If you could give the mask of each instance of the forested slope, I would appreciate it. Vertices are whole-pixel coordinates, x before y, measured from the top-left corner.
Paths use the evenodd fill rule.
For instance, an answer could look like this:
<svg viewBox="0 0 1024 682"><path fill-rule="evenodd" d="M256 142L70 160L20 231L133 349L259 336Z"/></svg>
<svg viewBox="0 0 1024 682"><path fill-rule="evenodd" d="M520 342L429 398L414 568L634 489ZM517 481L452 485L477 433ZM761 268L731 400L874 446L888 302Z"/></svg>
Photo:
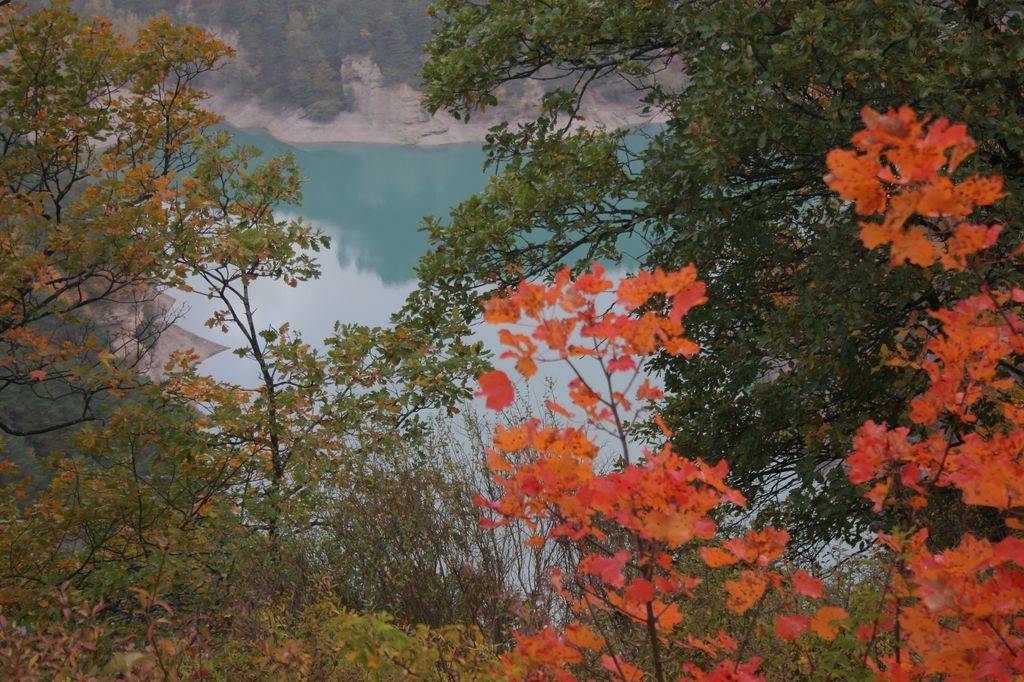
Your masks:
<svg viewBox="0 0 1024 682"><path fill-rule="evenodd" d="M179 2L172 0L88 0L79 3L83 10L114 18L115 23L126 29L139 25L148 17L166 12L175 18L200 23L216 30L236 44L239 54L232 66L229 82L237 89L256 94L267 103L285 103L302 107L311 119L327 120L352 106L352 99L346 93L343 70L346 57L367 56L380 68L387 84L418 83L418 74L432 22L427 13L427 0L291 0L274 3L258 3L234 0Z"/></svg>

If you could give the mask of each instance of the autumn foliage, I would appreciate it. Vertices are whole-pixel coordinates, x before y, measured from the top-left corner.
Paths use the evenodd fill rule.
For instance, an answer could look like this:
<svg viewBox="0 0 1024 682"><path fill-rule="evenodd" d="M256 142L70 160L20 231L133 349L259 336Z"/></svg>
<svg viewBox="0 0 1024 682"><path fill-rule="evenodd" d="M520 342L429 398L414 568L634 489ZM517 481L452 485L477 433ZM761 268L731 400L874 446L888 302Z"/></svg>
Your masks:
<svg viewBox="0 0 1024 682"><path fill-rule="evenodd" d="M956 183L952 171L976 146L962 126L950 126L946 120L920 120L906 107L886 115L865 111L866 130L853 138L861 153L834 152L828 159L832 174L825 179L847 199L856 200L859 214L884 213L881 223L864 223L861 236L868 248L891 242L893 259L968 272L977 287L976 293L948 308L932 311L927 342L918 356L907 360L927 376L928 387L909 403L907 426L895 427L868 422L861 428L848 461L851 481L868 485L868 495L879 512L891 506L907 508L905 526L878 538L890 551L894 577L888 598L889 626L898 629L902 650L878 662L877 669L887 680L943 675L961 678L1008 679L1024 671L1021 656L1024 597L1024 544L1019 537L1023 479L1020 459L1024 445L1024 414L1019 380L1024 334L1020 313L1024 290L999 286L1000 267L1020 267L1021 248L1016 244L1009 255L997 248L1000 226L969 223L966 219L976 207L990 205L1003 196L1001 179L975 175ZM928 549L928 532L915 515L936 488L955 488L967 505L993 508L1005 520L1005 536L997 542L965 535L958 546L937 554Z"/></svg>
<svg viewBox="0 0 1024 682"><path fill-rule="evenodd" d="M664 134L641 160L654 185L628 182L617 161L624 151L598 131L548 138L546 124L520 131L545 143L524 162L511 158L485 198L462 209L436 251L458 252L459 273L410 297L429 314L382 328L339 324L327 339L309 340L285 322L264 325L258 284L294 286L319 275L317 252L331 240L289 212L300 203L301 171L288 154L257 164L258 149L237 148L204 107L198 79L231 50L211 35L159 18L120 37L107 20L78 18L69 0L0 4L0 449L0 679L449 679L745 681L767 679L1024 680L1024 337L1021 244L1007 242L1003 179L986 175L966 126L899 110L863 112L864 129L824 158L809 127L768 176L703 117L694 117L683 147ZM162 303L164 289L193 292L212 305L207 327L241 335L236 354L254 377L236 385L202 373L193 351L157 352L179 313ZM614 278L599 264L513 285L520 272L540 273L581 245L601 257L600 241L625 230L642 237L661 234L645 263L708 262ZM447 316L476 301L474 267L501 290L483 303L483 318L497 329L501 368L490 368L482 343L467 343L469 317ZM828 164L824 199L799 178L764 211L750 208L785 185L795 157ZM623 7L619 25L682 11L680 3L554 3L543 6ZM785 495L810 491L818 537L863 542L808 557L808 508ZM702 248L690 251L674 230L643 233L652 217L685 225ZM544 224L552 243L509 249L509 239ZM490 414L453 421L475 385ZM755 157L777 154L783 139L765 122ZM834 296L850 289L860 308L840 323ZM718 173L746 177L742 198L711 180ZM681 148L689 153L667 182L657 165ZM528 17L531 3L468 3L473 8L507 8ZM835 99L816 91L813 98L836 126ZM723 58L760 59L730 38ZM426 282L449 266L429 257L419 272ZM500 129L491 139L496 149L522 148ZM1012 153L1006 132L979 145ZM543 399L520 388L547 375ZM598 212L576 209L583 188ZM781 395L801 408L771 412ZM993 126L1015 131L1013 118L992 117ZM860 383L851 370L882 370ZM831 260L853 249L857 263ZM698 9L708 27L718 10ZM828 295L803 297L820 283Z"/></svg>
<svg viewBox="0 0 1024 682"><path fill-rule="evenodd" d="M622 679L640 679L646 669L661 680L679 659L670 652L680 648L695 653L694 661L674 671L685 679L716 679L724 675L753 676L758 664L757 657L743 658L736 639L728 633L686 633L684 609L702 582L679 567L677 559L683 548L696 546L708 567L732 567L733 577L725 582L728 608L737 615L751 611L770 591L782 594L785 601L820 599L822 583L803 572L787 576L775 568L786 547L787 533L768 527L723 541L716 537L716 512L746 505L743 496L726 484L727 466L681 456L666 445L656 451L637 449L629 426L641 422L662 392L643 373L641 362L656 351L692 358L700 349L687 335L682 319L691 308L706 301L705 286L692 266L676 272L642 273L614 284L596 263L591 271L573 280L565 269L551 286L524 283L510 296L486 302L485 320L503 326L499 337L523 378L536 374L538 362L561 361L570 367L574 377L568 384L568 404L547 401L548 412L559 417L561 423L545 423L535 418L510 428L498 427L487 461L504 495L479 502L494 514L480 522L497 527L517 520L535 528L543 521L553 522L546 536L534 535L526 543L539 548L550 541L571 543L579 560L576 572L551 576L554 587L564 598L568 615L562 627L517 634L517 647L503 661L513 677L539 674L558 679L574 679L563 667L594 659L606 675ZM813 615L782 617L779 627L784 637L793 639L809 628L827 639L835 635L834 623L847 617L841 609L826 607ZM636 640L648 643L643 658L630 655L601 628L608 616L621 617L634 626ZM506 407L513 399L511 382L499 369L481 377L481 392L491 406Z"/></svg>
<svg viewBox="0 0 1024 682"><path fill-rule="evenodd" d="M701 361L683 323L688 310L706 301L706 288L691 265L676 272L648 271L613 283L598 264L575 279L564 269L550 286L523 282L511 294L486 301L484 320L498 326L504 354L524 379L532 378L541 362L561 362L571 371L566 403L547 401L546 417L497 428L487 460L500 496L478 501L488 512L480 524L495 528L518 523L538 530L525 543L539 552L570 548L571 571L555 571L550 582L564 600L564 614L554 623L516 633L516 647L503 658L501 671L510 678L572 680L580 673L622 680L762 680L758 655L743 632L694 632L688 607L706 590L736 616L735 623L787 641L830 640L854 625L845 609L828 601L822 581L785 563L786 531L766 526L724 535L718 527L746 501L727 484L728 467L682 455L668 444L642 449L639 425L656 423L665 442L672 436L655 411L662 392L644 370L644 360L659 352ZM860 238L869 250L888 246L892 264L960 271L973 280L976 293L916 324L926 343L891 360L924 373L928 387L908 405L905 425L863 424L845 464L852 483L860 485L885 524L876 542L887 569L877 617L855 628L865 667L881 679L1011 679L1024 672L1024 541L1019 539L1024 484L1024 412L1019 381L1024 332L1019 316L1024 290L999 287L999 271L1019 266L1020 247L1010 253L997 244L1001 227L969 222L974 209L992 205L1003 196L1001 179L976 175L959 180L954 173L976 148L965 127L923 117L906 107L885 113L864 109L865 129L853 137L853 148L831 151L825 181L862 216ZM965 535L956 548L932 551L922 510L939 487L956 489L966 505L990 507L1005 519L1003 537L983 539ZM497 369L481 377L481 392L491 409L504 409L514 401L513 383ZM695 554L709 571L723 571L721 581L693 576ZM627 623L633 635L622 637L621 623Z"/></svg>

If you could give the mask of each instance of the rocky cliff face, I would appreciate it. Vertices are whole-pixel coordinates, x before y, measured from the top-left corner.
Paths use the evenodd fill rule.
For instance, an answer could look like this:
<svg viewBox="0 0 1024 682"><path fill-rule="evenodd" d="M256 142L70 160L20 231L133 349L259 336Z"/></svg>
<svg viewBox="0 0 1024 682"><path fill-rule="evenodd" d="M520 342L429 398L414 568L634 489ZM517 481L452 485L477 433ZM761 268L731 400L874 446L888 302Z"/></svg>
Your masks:
<svg viewBox="0 0 1024 682"><path fill-rule="evenodd" d="M106 329L109 336L109 348L122 364L155 381L165 378L165 368L176 352L189 351L195 356L196 362L201 362L226 350L225 346L188 331L176 323L186 312L171 295L145 287L133 287L120 292L115 298L100 301L89 307L86 312L93 321Z"/></svg>
<svg viewBox="0 0 1024 682"><path fill-rule="evenodd" d="M260 129L279 140L291 143L357 142L427 146L482 141L490 127L501 121L526 121L540 98L539 88L528 86L522 96L512 99L465 124L442 112L432 117L423 107L421 94L408 84L387 85L378 66L367 57L355 56L346 60L339 75L353 104L352 110L341 113L332 121L324 123L309 120L299 108L273 107L243 93L232 93L215 83L211 87L210 108L222 115L231 126L244 129ZM664 116L642 113L630 105L604 100L599 95L588 95L580 113L586 125L604 125L610 129L664 122Z"/></svg>

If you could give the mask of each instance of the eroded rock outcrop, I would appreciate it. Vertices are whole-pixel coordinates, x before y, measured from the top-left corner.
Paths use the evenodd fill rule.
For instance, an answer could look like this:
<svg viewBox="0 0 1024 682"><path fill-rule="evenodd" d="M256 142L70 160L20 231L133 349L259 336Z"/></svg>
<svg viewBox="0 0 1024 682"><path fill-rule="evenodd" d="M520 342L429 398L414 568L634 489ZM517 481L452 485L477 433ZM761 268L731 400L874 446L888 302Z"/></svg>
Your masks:
<svg viewBox="0 0 1024 682"><path fill-rule="evenodd" d="M208 106L224 117L227 123L237 128L262 130L275 139L290 143L373 143L429 146L483 141L490 127L502 121L514 123L530 121L541 96L539 84L527 82L518 94L499 93L500 105L464 123L441 111L432 117L423 107L422 94L407 83L387 84L379 67L368 57L354 56L346 59L339 74L345 85L345 92L351 103L350 108L328 123L310 120L298 107L273 106L243 92L232 92L227 83L212 83ZM664 122L666 116L641 112L634 103L618 102L594 93L588 93L581 108L579 125L601 125L614 129Z"/></svg>

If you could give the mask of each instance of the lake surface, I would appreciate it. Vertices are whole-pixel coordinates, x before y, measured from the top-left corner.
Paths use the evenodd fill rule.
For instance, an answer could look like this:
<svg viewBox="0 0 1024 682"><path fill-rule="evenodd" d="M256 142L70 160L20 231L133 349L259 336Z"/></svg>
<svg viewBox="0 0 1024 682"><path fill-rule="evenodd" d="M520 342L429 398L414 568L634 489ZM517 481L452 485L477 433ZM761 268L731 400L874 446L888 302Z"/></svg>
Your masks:
<svg viewBox="0 0 1024 682"><path fill-rule="evenodd" d="M294 154L305 181L303 187L304 200L298 212L330 235L335 242L334 254L341 269L354 268L362 272L375 273L387 286L411 281L414 264L427 248L426 236L418 231L422 218L427 215L446 215L452 207L484 187L485 179L483 172L484 155L478 145L459 145L431 148L345 144L310 146L285 145L256 132L233 131L238 143L260 147L268 156L287 151ZM325 278L335 275L334 267L324 262Z"/></svg>
<svg viewBox="0 0 1024 682"><path fill-rule="evenodd" d="M327 145L287 145L255 131L234 131L235 142L260 148L267 157L287 151L293 154L304 178L302 205L290 210L332 237L331 250L320 253L321 278L291 287L279 282L260 282L253 288L257 309L257 323L263 328L288 324L314 346L331 334L336 322L385 325L415 287L415 264L428 247L426 235L419 231L424 215L447 216L452 208L484 187L487 180L483 167L485 156L478 144L425 148L382 145L335 144ZM182 294L177 297L192 310L180 325L232 349L244 344L241 334L223 334L203 326L214 306L199 296ZM249 386L256 376L254 365L226 351L204 362L201 369L221 379ZM634 150L646 145L650 129L636 131L626 139ZM479 336L489 347L496 348L496 334L484 327ZM642 251L644 245L624 240L619 246L625 254Z"/></svg>
<svg viewBox="0 0 1024 682"><path fill-rule="evenodd" d="M259 147L269 156L285 151L293 153L304 178L303 203L293 212L315 225L332 238L331 250L320 255L322 274L319 280L302 283L295 289L279 283L264 282L255 289L260 324L279 326L287 321L314 345L331 333L335 322L382 325L399 309L415 286L414 265L427 248L426 236L418 230L425 215L447 215L451 208L483 188L487 179L483 171L484 155L478 145L459 145L431 148L350 144L294 146L280 143L262 134L249 131L232 131L238 143ZM232 348L241 345L241 338L205 329L202 324L212 306L200 297L183 295L178 298L192 309L182 326ZM227 352L204 362L203 369L223 379L245 383L252 371L251 366Z"/></svg>

